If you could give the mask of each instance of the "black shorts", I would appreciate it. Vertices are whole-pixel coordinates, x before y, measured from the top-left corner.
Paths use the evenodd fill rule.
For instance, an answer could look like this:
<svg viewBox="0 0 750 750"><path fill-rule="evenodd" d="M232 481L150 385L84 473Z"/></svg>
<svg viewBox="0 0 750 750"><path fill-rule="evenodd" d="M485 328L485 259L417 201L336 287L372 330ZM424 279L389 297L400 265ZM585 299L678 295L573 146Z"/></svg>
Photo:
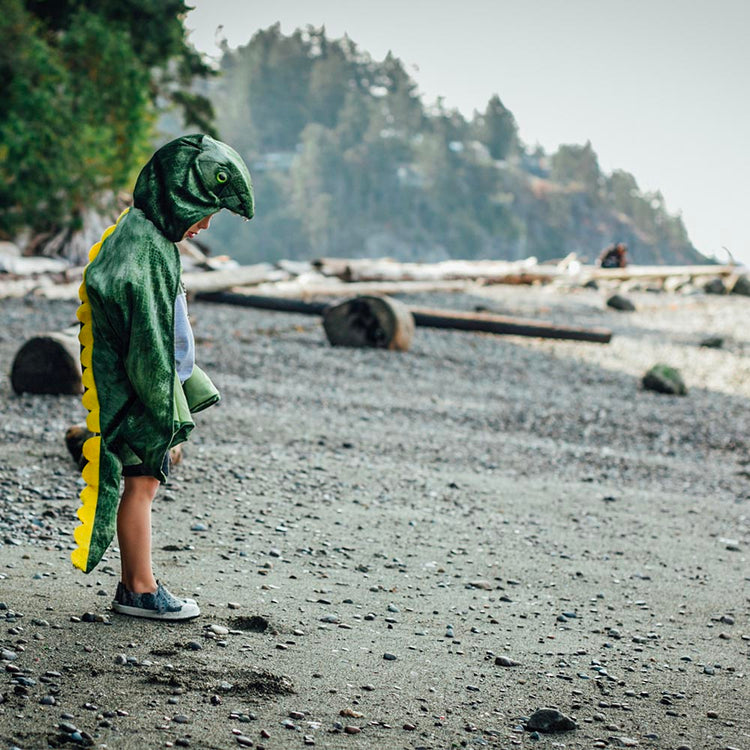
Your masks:
<svg viewBox="0 0 750 750"><path fill-rule="evenodd" d="M136 465L124 466L122 473L123 477L153 476L143 468L143 464L134 464ZM161 468L165 476L168 477L170 465L170 454L168 450L164 457Z"/></svg>

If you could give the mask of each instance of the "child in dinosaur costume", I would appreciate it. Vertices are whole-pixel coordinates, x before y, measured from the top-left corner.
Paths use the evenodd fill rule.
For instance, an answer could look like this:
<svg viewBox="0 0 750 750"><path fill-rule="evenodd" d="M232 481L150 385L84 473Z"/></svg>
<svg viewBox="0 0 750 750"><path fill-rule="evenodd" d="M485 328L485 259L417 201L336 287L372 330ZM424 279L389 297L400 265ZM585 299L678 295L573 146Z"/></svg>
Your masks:
<svg viewBox="0 0 750 750"><path fill-rule="evenodd" d="M212 215L225 208L250 220L254 211L251 181L246 165L232 148L205 135L190 135L174 140L158 150L137 177L133 204L92 248L80 290L81 353L87 425L96 434L83 445L85 486L78 513L81 524L74 530L77 547L71 556L74 565L88 573L97 565L117 530L121 559L121 576L112 609L128 615L173 620L192 618L201 613L194 600L175 597L153 577L151 558L151 504L160 483L167 480L169 448L186 440L195 425L190 415L219 401L219 393L208 378L194 363L194 345L181 284L180 256L175 243L208 227ZM123 493L120 499L121 476L125 476Z"/></svg>

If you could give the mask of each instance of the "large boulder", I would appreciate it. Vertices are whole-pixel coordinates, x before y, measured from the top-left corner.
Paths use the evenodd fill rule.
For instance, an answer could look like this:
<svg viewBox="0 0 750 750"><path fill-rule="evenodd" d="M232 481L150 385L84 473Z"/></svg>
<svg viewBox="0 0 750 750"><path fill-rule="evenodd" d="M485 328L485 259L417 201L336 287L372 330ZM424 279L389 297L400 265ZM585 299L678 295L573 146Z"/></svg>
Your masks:
<svg viewBox="0 0 750 750"><path fill-rule="evenodd" d="M737 294L746 296L750 296L750 277L746 275L740 275L736 280L734 284L731 289L731 294Z"/></svg>

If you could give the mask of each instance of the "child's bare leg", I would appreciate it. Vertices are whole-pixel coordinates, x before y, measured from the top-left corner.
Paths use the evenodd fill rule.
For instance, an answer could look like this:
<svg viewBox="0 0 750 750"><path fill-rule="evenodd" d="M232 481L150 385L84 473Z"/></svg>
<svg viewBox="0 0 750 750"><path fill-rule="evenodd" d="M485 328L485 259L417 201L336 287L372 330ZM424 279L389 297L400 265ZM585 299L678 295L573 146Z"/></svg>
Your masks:
<svg viewBox="0 0 750 750"><path fill-rule="evenodd" d="M156 592L157 584L153 574L151 551L151 506L159 486L159 480L149 476L134 476L124 478L124 489L117 514L117 530L121 559L121 580L125 587L135 593Z"/></svg>

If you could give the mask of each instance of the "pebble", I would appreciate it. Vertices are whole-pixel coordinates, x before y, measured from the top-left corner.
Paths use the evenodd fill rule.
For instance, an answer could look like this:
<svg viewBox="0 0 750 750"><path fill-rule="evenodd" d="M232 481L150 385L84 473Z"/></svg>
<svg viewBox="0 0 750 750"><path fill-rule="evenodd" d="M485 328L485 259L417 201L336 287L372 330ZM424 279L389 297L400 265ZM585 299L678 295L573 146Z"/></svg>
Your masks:
<svg viewBox="0 0 750 750"><path fill-rule="evenodd" d="M217 635L229 635L229 628L218 624L212 624L208 626L210 631Z"/></svg>
<svg viewBox="0 0 750 750"><path fill-rule="evenodd" d="M577 729L577 725L575 721L569 717L554 709L539 709L531 715L526 723L526 727L527 731L538 731L542 733L555 733Z"/></svg>
<svg viewBox="0 0 750 750"><path fill-rule="evenodd" d="M519 666L519 662L505 656L497 656L495 659L495 665L505 667L510 667Z"/></svg>
<svg viewBox="0 0 750 750"><path fill-rule="evenodd" d="M252 739L244 735L240 734L241 735L235 735L235 739L238 745L245 747L252 747L254 743Z"/></svg>
<svg viewBox="0 0 750 750"><path fill-rule="evenodd" d="M392 661L397 659L397 658L394 654L387 652L386 651L383 655L383 659L385 660Z"/></svg>
<svg viewBox="0 0 750 750"><path fill-rule="evenodd" d="M344 732L348 734L357 734L361 732L361 728L357 726L353 725L348 725L344 727Z"/></svg>
<svg viewBox="0 0 750 750"><path fill-rule="evenodd" d="M491 582L487 580L476 580L468 582L468 587L490 591L495 588Z"/></svg>
<svg viewBox="0 0 750 750"><path fill-rule="evenodd" d="M363 714L350 708L343 708L339 713L340 716L352 718L362 718Z"/></svg>

